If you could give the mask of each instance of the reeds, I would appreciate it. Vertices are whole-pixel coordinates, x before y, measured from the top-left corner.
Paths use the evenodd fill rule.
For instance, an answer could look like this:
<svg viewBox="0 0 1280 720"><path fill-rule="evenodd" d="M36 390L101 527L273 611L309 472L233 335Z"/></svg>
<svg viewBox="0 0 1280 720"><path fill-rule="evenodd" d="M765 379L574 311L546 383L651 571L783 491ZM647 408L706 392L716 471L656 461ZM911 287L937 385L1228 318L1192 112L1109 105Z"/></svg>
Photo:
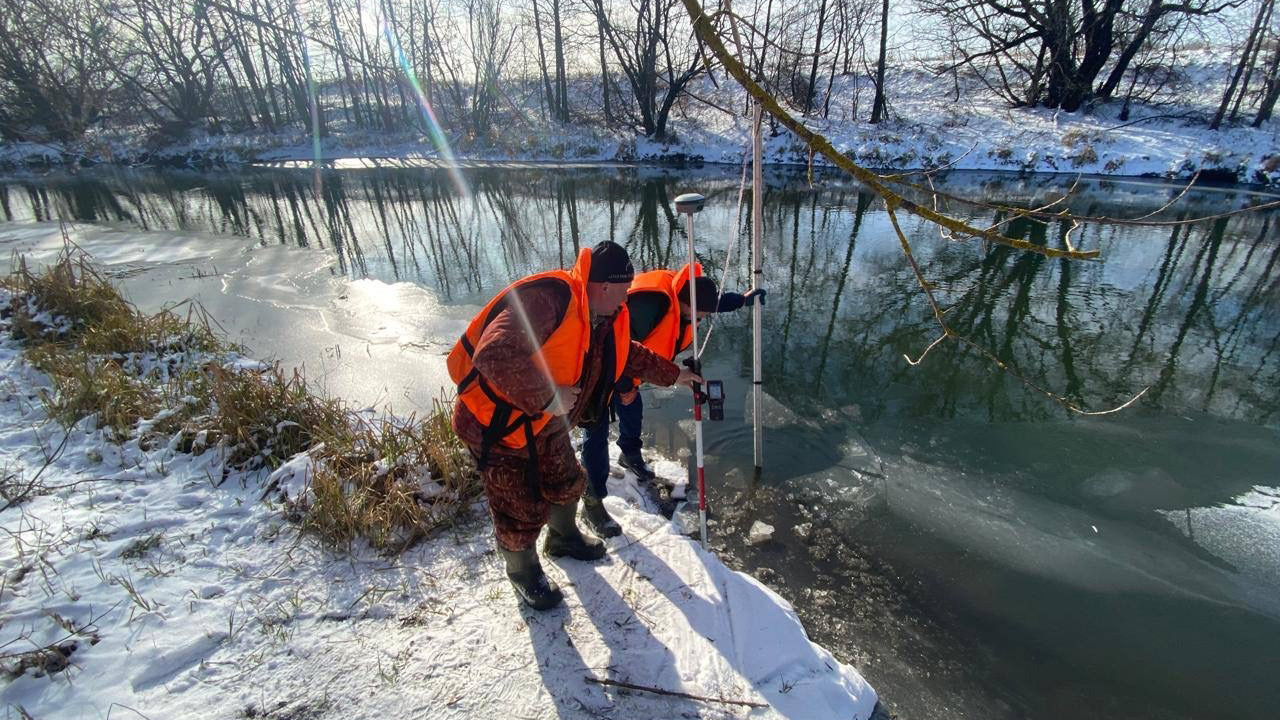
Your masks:
<svg viewBox="0 0 1280 720"><path fill-rule="evenodd" d="M201 308L189 303L151 315L140 312L81 254L70 245L54 263L37 273L21 257L0 284L8 293L7 306L0 306L0 321L24 347L28 361L47 375L53 388L42 395L49 415L68 428L91 416L117 443L137 438L145 449L177 436L176 448L192 454L219 447L227 468L249 472L274 469L300 452L310 452L313 460L308 493L290 502L290 516L331 544L343 547L361 539L380 549L396 552L457 519L480 493L472 458L451 431L451 401L441 398L426 418L371 417L348 410L340 401L313 394L299 371L285 372L277 364L252 370L234 362L240 349L223 340Z"/></svg>

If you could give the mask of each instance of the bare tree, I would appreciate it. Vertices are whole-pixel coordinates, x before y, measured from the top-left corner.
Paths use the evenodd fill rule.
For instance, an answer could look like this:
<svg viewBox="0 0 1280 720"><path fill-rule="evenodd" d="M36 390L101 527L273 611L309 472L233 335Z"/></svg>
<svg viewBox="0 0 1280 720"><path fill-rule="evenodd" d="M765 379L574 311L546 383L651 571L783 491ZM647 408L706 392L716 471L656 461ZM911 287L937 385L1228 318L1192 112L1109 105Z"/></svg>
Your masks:
<svg viewBox="0 0 1280 720"><path fill-rule="evenodd" d="M113 47L112 32L95 0L0 0L0 135L14 140L20 137L45 138L65 142L79 139L87 127L104 113L115 84L110 73L94 55Z"/></svg>
<svg viewBox="0 0 1280 720"><path fill-rule="evenodd" d="M538 52L538 68L543 82L545 103L546 107L550 109L549 115L554 118L558 116L558 103L556 99L556 91L552 87L547 68L548 64L544 47L541 14L537 0L533 0L533 9L534 27Z"/></svg>
<svg viewBox="0 0 1280 720"><path fill-rule="evenodd" d="M137 93L143 110L168 134L180 136L203 121L217 122L215 104L216 82L222 53L226 50L224 39L209 32L209 23L192 19L189 7L156 0L125 0L106 7L113 21L126 30L121 37L126 50L123 60L112 63L112 68L123 82ZM198 14L207 11L207 6L197 5Z"/></svg>
<svg viewBox="0 0 1280 720"><path fill-rule="evenodd" d="M437 58L445 78L445 87L472 137L487 135L495 122L502 97L499 81L514 46L513 41L516 28L508 26L504 21L498 0L464 0L462 18L452 17L446 22L438 22L434 28L433 42L440 52Z"/></svg>
<svg viewBox="0 0 1280 720"><path fill-rule="evenodd" d="M591 0L609 45L632 90L638 115L637 125L648 136L663 140L667 135L667 124L671 108L690 82L704 71L697 47L690 34L680 0L628 0L629 11L613 11L604 0ZM623 17L632 18L633 25L627 28L618 23Z"/></svg>
<svg viewBox="0 0 1280 720"><path fill-rule="evenodd" d="M880 36L879 51L875 79L875 94L870 121L873 125L880 122L884 113L885 105L884 77L885 73L889 0L883 0L880 21Z"/></svg>
<svg viewBox="0 0 1280 720"><path fill-rule="evenodd" d="M610 98L610 77L605 46L605 38L604 21L602 9L595 7L594 11L597 27L598 53L601 77L601 88L604 116L607 124L612 125L615 121Z"/></svg>
<svg viewBox="0 0 1280 720"><path fill-rule="evenodd" d="M814 98L819 59L822 51L823 32L827 16L828 0L820 0L817 27L812 56L812 60L807 89L805 95L804 113L808 114L812 108Z"/></svg>
<svg viewBox="0 0 1280 720"><path fill-rule="evenodd" d="M1271 59L1266 70L1264 80L1264 88L1258 111L1252 123L1252 127L1260 127L1262 123L1271 118L1276 104L1280 97L1280 32L1272 36L1273 47Z"/></svg>
<svg viewBox="0 0 1280 720"><path fill-rule="evenodd" d="M551 6L551 20L553 28L556 82L556 117L561 123L569 123L569 109L564 46L563 19L561 9L561 0L550 0Z"/></svg>
<svg viewBox="0 0 1280 720"><path fill-rule="evenodd" d="M1263 0L1259 5L1254 22L1248 34L1239 60L1225 91L1221 102L1210 124L1210 129L1218 129L1227 112L1229 106L1239 87L1236 108L1247 91L1248 79L1241 85L1241 78L1247 71L1251 74L1255 63L1274 4L1274 0Z"/></svg>
<svg viewBox="0 0 1280 720"><path fill-rule="evenodd" d="M956 64L974 67L992 88L1017 105L1040 105L1075 112L1090 98L1112 92L1134 56L1149 42L1159 23L1187 17L1206 17L1243 4L1244 0L1187 0L1175 3L1152 0L1141 22L1131 28L1123 0L977 0L959 3L942 0L921 0L920 6L927 13L938 16L954 31L961 59ZM1094 82L1114 59L1118 70L1095 90ZM1128 37L1117 36L1128 27ZM988 69L995 75L993 79L986 78Z"/></svg>

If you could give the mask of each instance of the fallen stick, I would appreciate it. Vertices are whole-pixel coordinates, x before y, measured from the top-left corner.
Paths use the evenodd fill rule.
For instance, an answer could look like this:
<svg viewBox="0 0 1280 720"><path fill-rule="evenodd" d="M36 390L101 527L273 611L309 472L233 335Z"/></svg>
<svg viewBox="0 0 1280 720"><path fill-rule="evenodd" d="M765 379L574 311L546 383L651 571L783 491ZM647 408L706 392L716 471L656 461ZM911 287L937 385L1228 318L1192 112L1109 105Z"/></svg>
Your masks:
<svg viewBox="0 0 1280 720"><path fill-rule="evenodd" d="M667 690L607 679L600 679L586 675L583 679L588 682L600 685L618 687L661 695L685 698L705 702L719 703L760 708L770 707L768 704L747 701L705 697L692 694Z"/></svg>

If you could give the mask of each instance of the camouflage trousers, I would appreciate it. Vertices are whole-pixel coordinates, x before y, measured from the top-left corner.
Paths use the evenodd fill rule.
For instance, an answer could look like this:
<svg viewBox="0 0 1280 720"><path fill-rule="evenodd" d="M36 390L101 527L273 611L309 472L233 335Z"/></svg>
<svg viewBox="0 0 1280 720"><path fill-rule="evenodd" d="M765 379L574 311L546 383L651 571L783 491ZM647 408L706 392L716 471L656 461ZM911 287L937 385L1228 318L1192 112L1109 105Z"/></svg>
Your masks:
<svg viewBox="0 0 1280 720"><path fill-rule="evenodd" d="M487 467L480 473L493 521L498 545L513 552L534 546L541 529L547 522L551 504L564 505L576 502L582 495L586 482L585 473L574 452L567 429L559 429L546 436L537 438L537 485L533 485L527 472L529 465L527 450L504 452L496 448L490 452ZM479 447L471 447L473 455L479 456Z"/></svg>

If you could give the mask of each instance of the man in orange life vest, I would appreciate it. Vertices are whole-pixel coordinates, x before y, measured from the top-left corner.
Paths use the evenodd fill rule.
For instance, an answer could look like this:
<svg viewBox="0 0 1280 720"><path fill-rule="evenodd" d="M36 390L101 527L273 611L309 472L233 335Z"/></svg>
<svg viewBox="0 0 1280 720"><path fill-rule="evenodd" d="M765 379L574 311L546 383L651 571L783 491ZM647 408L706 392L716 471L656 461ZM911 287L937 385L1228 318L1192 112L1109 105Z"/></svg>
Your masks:
<svg viewBox="0 0 1280 720"><path fill-rule="evenodd" d="M562 593L544 574L533 547L544 524L549 530L543 549L551 556L590 560L602 558L606 550L602 541L579 530L574 517L587 480L571 446L570 429L605 415L617 380L624 375L665 386L702 379L630 339L629 318L624 302L634 274L627 251L608 240L581 252L572 270L551 270L518 280L491 300L471 323L448 357L449 373L458 386L452 426L477 460L508 576L523 602L541 611L561 603Z"/></svg>
<svg viewBox="0 0 1280 720"><path fill-rule="evenodd" d="M691 307L688 283L690 269L687 264L678 271L659 269L637 275L629 290L627 301L631 338L663 357L671 360L691 346ZM602 501L607 493L609 416L602 414L594 424L586 426L581 458L588 477L587 494L584 500L584 518L595 533L608 538L620 534L621 528L606 510ZM655 476L641 455L642 441L643 402L635 378L624 375L616 386L611 408L619 423L620 465L634 472L640 480L651 479ZM729 312L754 303L757 296L763 297L764 290L751 291L744 295L730 292L720 294L714 281L702 275L700 264L695 277L699 320L713 312Z"/></svg>

